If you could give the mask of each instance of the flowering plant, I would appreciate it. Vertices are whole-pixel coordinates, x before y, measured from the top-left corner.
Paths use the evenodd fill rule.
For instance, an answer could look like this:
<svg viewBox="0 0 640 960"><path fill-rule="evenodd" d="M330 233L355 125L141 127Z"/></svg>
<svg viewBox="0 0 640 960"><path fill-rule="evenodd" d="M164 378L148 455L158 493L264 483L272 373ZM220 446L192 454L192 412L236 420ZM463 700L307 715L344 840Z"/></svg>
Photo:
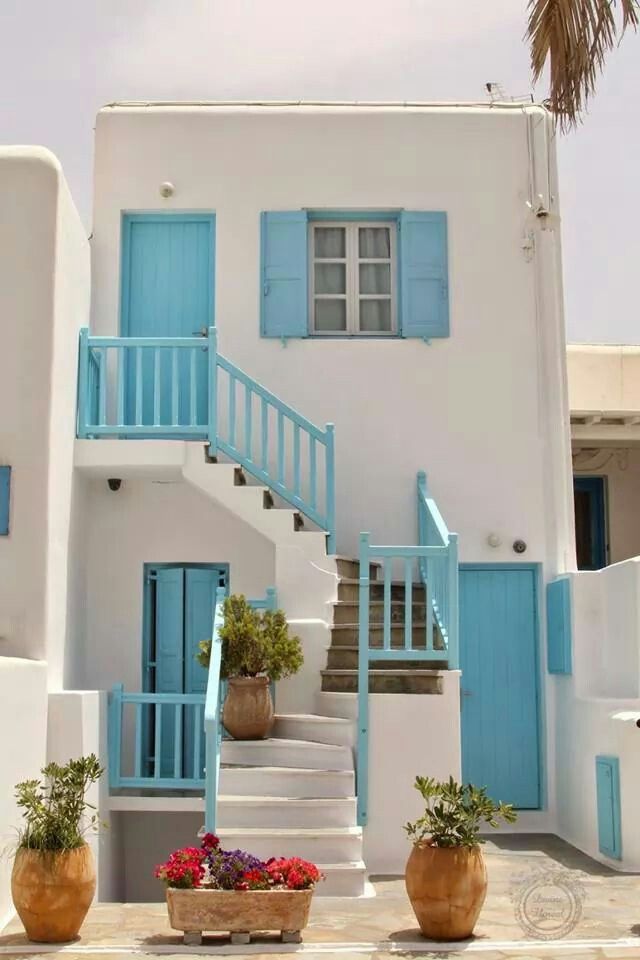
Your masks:
<svg viewBox="0 0 640 960"><path fill-rule="evenodd" d="M155 876L164 881L167 886L185 889L206 887L212 889L236 891L284 889L291 890L312 889L323 877L315 865L298 857L286 858L272 858L264 862L242 850L225 851L221 848L219 840L214 834L207 833L202 839L201 848L187 847L173 852L166 862L156 867Z"/></svg>

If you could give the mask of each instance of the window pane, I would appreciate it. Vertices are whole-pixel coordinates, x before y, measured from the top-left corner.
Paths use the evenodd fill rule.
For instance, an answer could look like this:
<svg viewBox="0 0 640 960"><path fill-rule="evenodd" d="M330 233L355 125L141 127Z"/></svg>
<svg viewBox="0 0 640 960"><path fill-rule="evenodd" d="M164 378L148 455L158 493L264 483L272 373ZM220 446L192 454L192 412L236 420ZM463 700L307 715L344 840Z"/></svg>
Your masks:
<svg viewBox="0 0 640 960"><path fill-rule="evenodd" d="M324 263L315 263L315 294L346 294L346 268L344 264Z"/></svg>
<svg viewBox="0 0 640 960"><path fill-rule="evenodd" d="M360 258L365 258L386 259L390 258L390 230L386 227L361 227L359 230L359 254Z"/></svg>
<svg viewBox="0 0 640 960"><path fill-rule="evenodd" d="M346 300L330 299L319 299L315 301L315 328L316 332L337 332L346 331Z"/></svg>
<svg viewBox="0 0 640 960"><path fill-rule="evenodd" d="M391 302L389 298L385 300L360 300L360 330L363 332L391 332Z"/></svg>
<svg viewBox="0 0 640 960"><path fill-rule="evenodd" d="M319 227L314 230L314 256L321 259L344 258L346 254L345 227Z"/></svg>
<svg viewBox="0 0 640 960"><path fill-rule="evenodd" d="M382 264L367 263L359 265L359 279L360 287L359 289L361 294L390 294L390 264L380 263Z"/></svg>

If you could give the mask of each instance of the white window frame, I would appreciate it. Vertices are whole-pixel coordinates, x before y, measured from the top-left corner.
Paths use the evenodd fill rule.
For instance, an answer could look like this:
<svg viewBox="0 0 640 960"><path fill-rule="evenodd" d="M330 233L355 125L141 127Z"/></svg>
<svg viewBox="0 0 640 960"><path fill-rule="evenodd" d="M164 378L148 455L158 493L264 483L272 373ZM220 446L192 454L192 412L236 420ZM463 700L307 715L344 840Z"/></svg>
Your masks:
<svg viewBox="0 0 640 960"><path fill-rule="evenodd" d="M310 221L308 237L309 279L309 332L311 336L332 338L341 337L382 338L397 336L397 281L398 273L397 250L397 222L392 220L327 220ZM324 331L315 329L315 304L317 298L346 300L346 331ZM346 268L346 295L315 294L315 262L326 263L344 263ZM385 263L390 262L390 291L389 295L371 294L359 294L359 264L364 263ZM391 330L386 331L368 331L359 329L360 301L366 299L375 300L390 299ZM383 227L389 230L390 240L390 259L359 258L359 228ZM315 229L328 227L345 229L345 258L315 258Z"/></svg>

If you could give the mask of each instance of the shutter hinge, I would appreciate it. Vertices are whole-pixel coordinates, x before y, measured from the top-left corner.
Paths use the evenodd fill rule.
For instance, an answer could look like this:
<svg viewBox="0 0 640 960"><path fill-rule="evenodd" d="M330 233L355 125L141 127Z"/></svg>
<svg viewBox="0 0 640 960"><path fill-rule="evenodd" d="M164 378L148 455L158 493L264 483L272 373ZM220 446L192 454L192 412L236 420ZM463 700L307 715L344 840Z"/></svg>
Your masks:
<svg viewBox="0 0 640 960"><path fill-rule="evenodd" d="M145 580L148 584L149 583L157 581L158 577L157 578L157 573L153 572L155 573L148 573L146 576Z"/></svg>
<svg viewBox="0 0 640 960"><path fill-rule="evenodd" d="M270 290L270 284L268 283L264 283L263 288L263 295L266 296L269 294Z"/></svg>

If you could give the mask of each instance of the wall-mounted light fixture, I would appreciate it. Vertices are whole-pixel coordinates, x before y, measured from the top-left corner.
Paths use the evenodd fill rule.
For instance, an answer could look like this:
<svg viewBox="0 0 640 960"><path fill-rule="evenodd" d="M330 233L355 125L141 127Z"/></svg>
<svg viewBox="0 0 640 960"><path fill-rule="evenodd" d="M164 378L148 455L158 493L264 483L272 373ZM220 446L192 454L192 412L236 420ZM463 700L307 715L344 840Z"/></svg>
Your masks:
<svg viewBox="0 0 640 960"><path fill-rule="evenodd" d="M168 181L166 181L162 183L161 182L159 190L160 194L164 199L169 198L173 196L175 192L175 188L174 184Z"/></svg>
<svg viewBox="0 0 640 960"><path fill-rule="evenodd" d="M122 480L117 478L110 478L107 480L109 489L113 492L116 492L120 490L122 482Z"/></svg>

